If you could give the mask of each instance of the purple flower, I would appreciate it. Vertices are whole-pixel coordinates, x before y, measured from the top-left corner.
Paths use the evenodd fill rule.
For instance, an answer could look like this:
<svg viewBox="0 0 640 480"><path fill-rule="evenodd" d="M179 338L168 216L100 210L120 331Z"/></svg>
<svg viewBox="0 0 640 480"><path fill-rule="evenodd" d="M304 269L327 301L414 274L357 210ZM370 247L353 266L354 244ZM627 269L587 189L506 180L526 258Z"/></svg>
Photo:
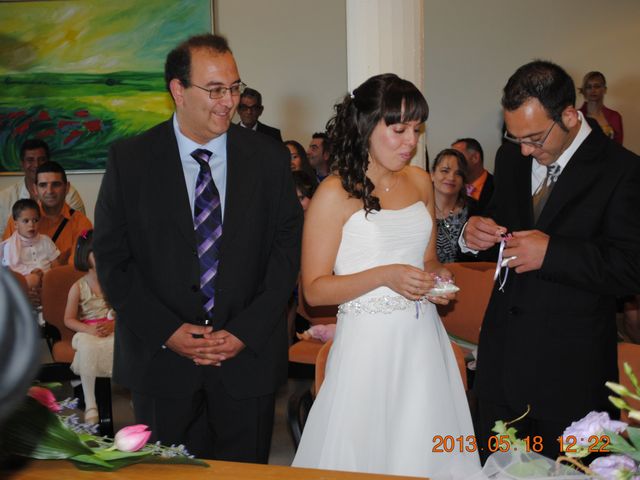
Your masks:
<svg viewBox="0 0 640 480"><path fill-rule="evenodd" d="M611 480L626 479L632 476L629 474L637 473L637 467L635 461L631 458L625 455L609 455L596 458L589 466L592 471L606 480Z"/></svg>
<svg viewBox="0 0 640 480"><path fill-rule="evenodd" d="M565 443L569 443L566 437L573 436L573 440L577 441L577 446L585 446L589 444L589 438L592 436L600 436L606 430L617 433L621 433L627 428L627 424L623 422L611 420L607 412L597 412L593 411L581 420L573 422L570 426L565 429L563 435Z"/></svg>
<svg viewBox="0 0 640 480"><path fill-rule="evenodd" d="M126 452L134 452L139 450L144 446L145 446L151 434L151 432L146 425L140 424L126 427L123 428L116 433L114 440L114 445L118 450Z"/></svg>

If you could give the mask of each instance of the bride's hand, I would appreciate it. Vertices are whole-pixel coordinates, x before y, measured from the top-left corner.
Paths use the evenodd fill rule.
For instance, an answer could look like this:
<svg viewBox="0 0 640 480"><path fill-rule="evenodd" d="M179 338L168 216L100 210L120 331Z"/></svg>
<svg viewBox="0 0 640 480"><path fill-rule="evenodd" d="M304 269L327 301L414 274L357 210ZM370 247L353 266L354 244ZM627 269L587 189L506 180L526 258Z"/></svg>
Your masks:
<svg viewBox="0 0 640 480"><path fill-rule="evenodd" d="M410 300L418 300L424 296L434 286L435 282L431 274L413 266L404 264L393 264L385 267L384 276L384 284L399 294Z"/></svg>

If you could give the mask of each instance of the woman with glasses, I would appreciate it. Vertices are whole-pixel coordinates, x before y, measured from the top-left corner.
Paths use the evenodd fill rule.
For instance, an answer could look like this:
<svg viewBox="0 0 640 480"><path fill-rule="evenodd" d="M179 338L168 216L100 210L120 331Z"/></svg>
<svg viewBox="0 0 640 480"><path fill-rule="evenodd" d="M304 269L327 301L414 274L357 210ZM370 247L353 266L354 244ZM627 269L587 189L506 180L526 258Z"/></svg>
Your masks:
<svg viewBox="0 0 640 480"><path fill-rule="evenodd" d="M310 412L293 465L302 467L438 478L467 478L479 469L478 453L471 450L438 452L437 435L472 439L473 429L466 397L451 345L434 304L447 304L454 295L435 296L436 275L450 279L451 275L437 259L433 193L428 172L408 164L415 153L423 122L428 116L428 104L418 89L411 83L390 73L371 77L341 101L327 127L337 172L320 183L305 217L302 253L302 284L307 302L312 306L339 304L337 327L326 368L325 379Z"/></svg>
<svg viewBox="0 0 640 480"><path fill-rule="evenodd" d="M607 136L620 144L623 144L623 133L622 116L616 111L608 108L603 104L604 97L607 91L606 80L603 74L597 71L593 71L586 74L583 80L582 87L578 89L583 96L585 100L580 110L586 117L590 117L597 121L603 131Z"/></svg>

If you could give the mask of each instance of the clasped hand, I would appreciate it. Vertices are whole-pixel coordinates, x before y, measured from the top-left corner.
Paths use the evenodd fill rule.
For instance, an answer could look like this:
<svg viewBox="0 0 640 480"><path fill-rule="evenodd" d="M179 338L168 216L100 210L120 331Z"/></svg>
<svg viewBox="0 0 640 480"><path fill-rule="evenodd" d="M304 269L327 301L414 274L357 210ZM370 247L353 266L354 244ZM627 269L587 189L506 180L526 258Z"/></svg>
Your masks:
<svg viewBox="0 0 640 480"><path fill-rule="evenodd" d="M165 343L168 348L181 355L193 360L196 365L207 365L220 366L223 361L234 357L246 346L243 342L226 330L221 330L214 332L212 326L201 326L187 323L183 323L172 335ZM194 337L194 335L202 337Z"/></svg>
<svg viewBox="0 0 640 480"><path fill-rule="evenodd" d="M446 305L451 300L455 298L455 293L438 296L431 296L426 294L435 286L435 277L438 276L445 279L452 279L451 273L443 267L436 272L429 272L410 265L402 264L387 265L385 284L390 288L399 294L410 300L416 301L425 297L433 303Z"/></svg>
<svg viewBox="0 0 640 480"><path fill-rule="evenodd" d="M509 267L514 268L517 274L540 269L547 251L550 236L538 230L523 231L513 232L511 237L507 239L502 259L511 259L506 263ZM506 228L497 224L492 218L474 216L469 219L464 232L464 239L467 246L475 250L485 250L502 241L502 235L508 232Z"/></svg>

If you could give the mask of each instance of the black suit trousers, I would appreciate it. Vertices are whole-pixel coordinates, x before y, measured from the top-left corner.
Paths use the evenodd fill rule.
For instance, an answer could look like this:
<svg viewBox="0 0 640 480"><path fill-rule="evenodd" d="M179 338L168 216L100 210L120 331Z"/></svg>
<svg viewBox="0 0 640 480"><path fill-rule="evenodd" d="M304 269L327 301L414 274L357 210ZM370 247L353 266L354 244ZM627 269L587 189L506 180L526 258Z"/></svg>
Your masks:
<svg viewBox="0 0 640 480"><path fill-rule="evenodd" d="M199 458L217 460L267 464L273 427L275 400L275 394L242 399L237 399L228 394L220 380L214 380L219 376L218 367L201 366L212 370L208 376L213 380L192 394L178 398L165 398L132 391L132 397L136 422L148 425L152 432L151 442L159 441L164 445L184 444L189 452Z"/></svg>

